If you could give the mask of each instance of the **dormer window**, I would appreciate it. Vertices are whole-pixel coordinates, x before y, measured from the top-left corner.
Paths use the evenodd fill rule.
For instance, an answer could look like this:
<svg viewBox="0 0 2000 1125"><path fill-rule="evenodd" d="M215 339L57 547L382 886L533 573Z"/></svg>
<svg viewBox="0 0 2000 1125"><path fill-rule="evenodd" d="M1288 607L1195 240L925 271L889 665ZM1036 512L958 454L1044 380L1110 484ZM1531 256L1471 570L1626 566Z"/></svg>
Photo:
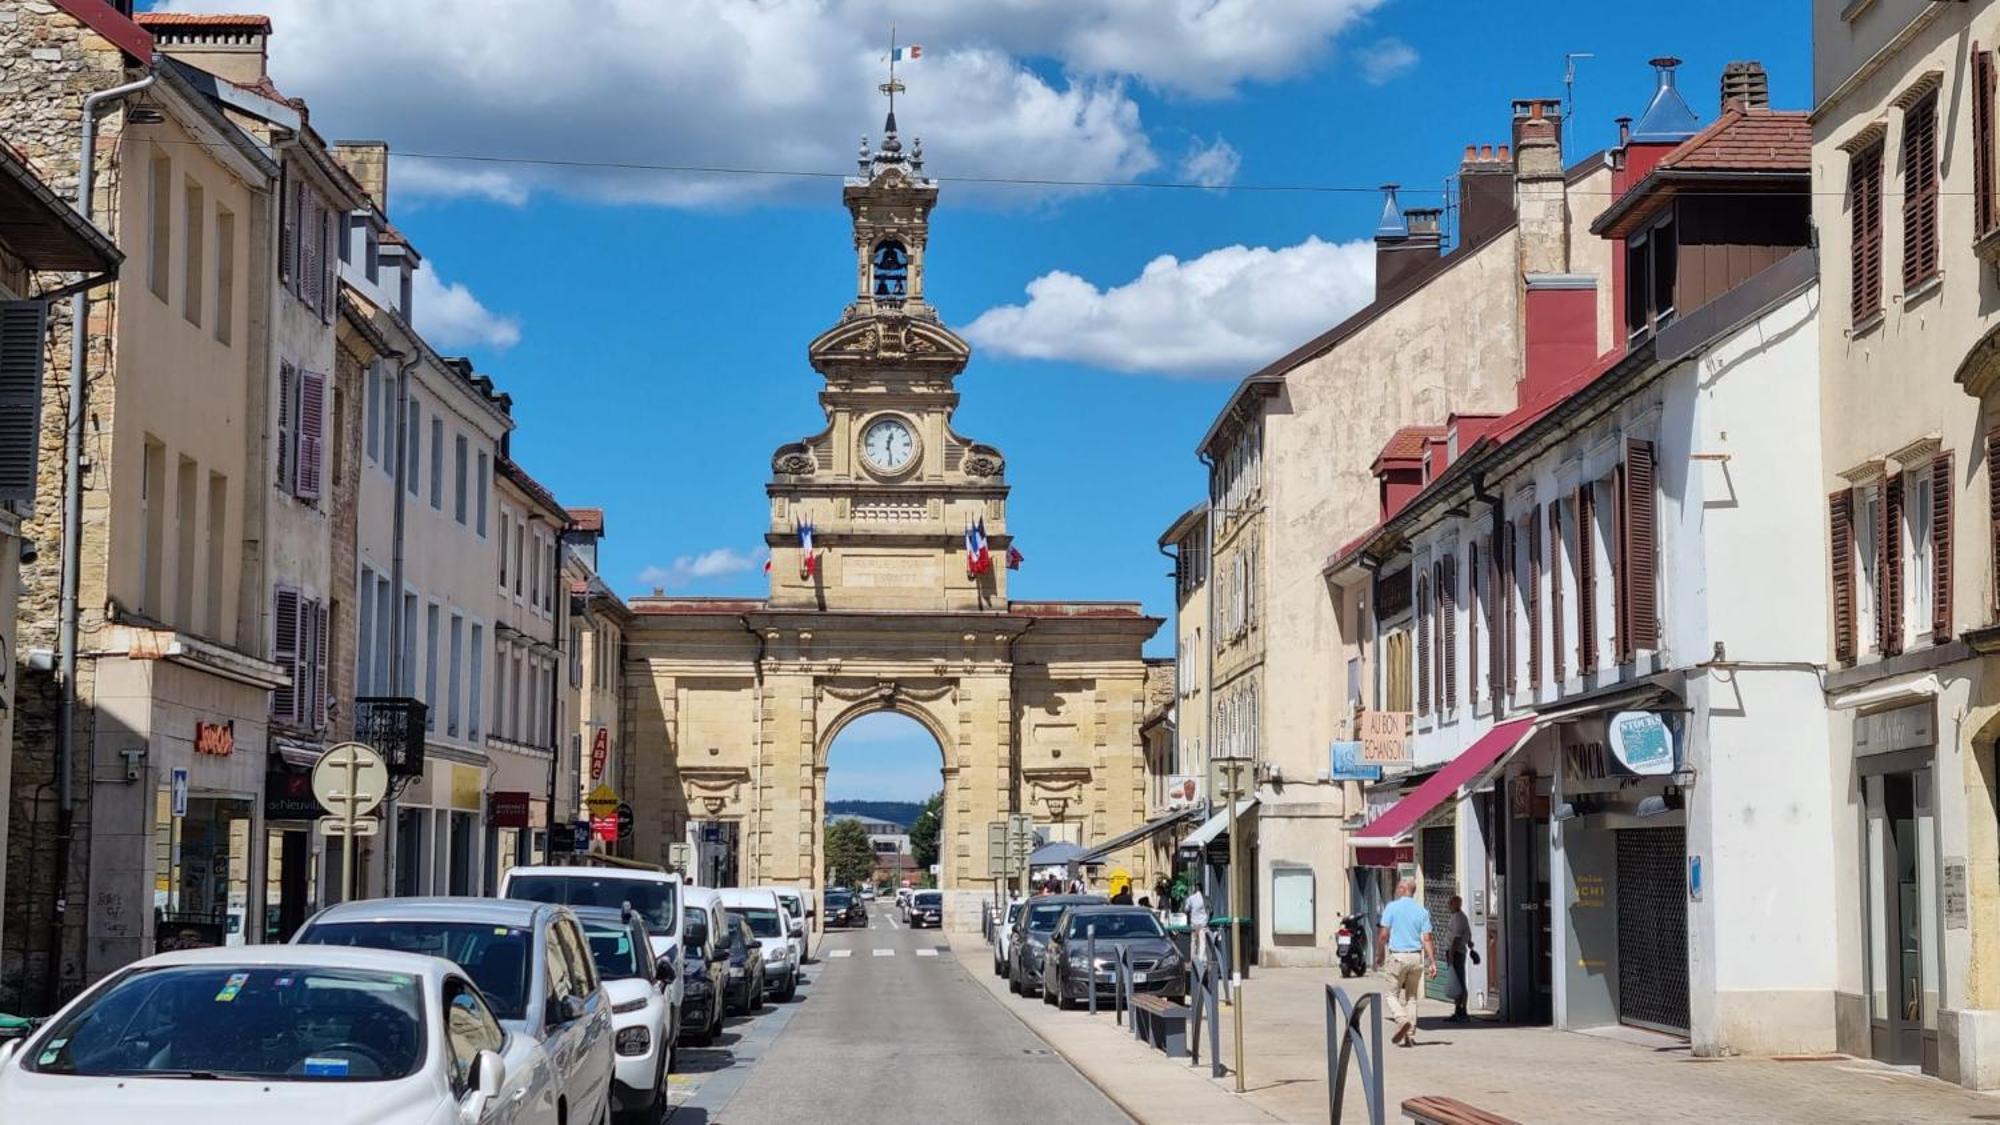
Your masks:
<svg viewBox="0 0 2000 1125"><path fill-rule="evenodd" d="M907 296L909 272L909 253L901 242L894 239L887 239L877 244L872 261L873 283L872 293L878 299L901 300Z"/></svg>
<svg viewBox="0 0 2000 1125"><path fill-rule="evenodd" d="M1678 271L1678 245L1674 218L1671 215L1627 240L1626 262L1627 325L1629 339L1637 340L1671 323L1676 315L1675 291Z"/></svg>

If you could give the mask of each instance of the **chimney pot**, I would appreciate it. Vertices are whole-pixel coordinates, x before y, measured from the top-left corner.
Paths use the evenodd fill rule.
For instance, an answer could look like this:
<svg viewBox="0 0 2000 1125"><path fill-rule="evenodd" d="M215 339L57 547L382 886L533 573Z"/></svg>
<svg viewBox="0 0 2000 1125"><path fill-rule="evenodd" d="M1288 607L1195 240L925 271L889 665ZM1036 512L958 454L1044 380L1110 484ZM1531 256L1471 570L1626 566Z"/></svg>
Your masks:
<svg viewBox="0 0 2000 1125"><path fill-rule="evenodd" d="M1622 148L1628 144L1633 120L1630 116L1621 116L1615 119L1618 126L1619 146Z"/></svg>
<svg viewBox="0 0 2000 1125"><path fill-rule="evenodd" d="M1496 159L1499 163L1508 163L1511 159L1511 151L1510 146L1506 144L1501 144L1498 148Z"/></svg>
<svg viewBox="0 0 2000 1125"><path fill-rule="evenodd" d="M1492 145L1488 144L1480 146L1479 159L1483 162L1491 162L1494 158L1494 149Z"/></svg>
<svg viewBox="0 0 2000 1125"><path fill-rule="evenodd" d="M1475 162L1478 158L1477 146L1472 144L1467 144L1465 150L1463 160L1467 163Z"/></svg>
<svg viewBox="0 0 2000 1125"><path fill-rule="evenodd" d="M1763 109L1769 107L1769 79L1761 63L1750 60L1729 62L1723 70L1721 78L1721 101L1725 107L1734 101L1747 107Z"/></svg>

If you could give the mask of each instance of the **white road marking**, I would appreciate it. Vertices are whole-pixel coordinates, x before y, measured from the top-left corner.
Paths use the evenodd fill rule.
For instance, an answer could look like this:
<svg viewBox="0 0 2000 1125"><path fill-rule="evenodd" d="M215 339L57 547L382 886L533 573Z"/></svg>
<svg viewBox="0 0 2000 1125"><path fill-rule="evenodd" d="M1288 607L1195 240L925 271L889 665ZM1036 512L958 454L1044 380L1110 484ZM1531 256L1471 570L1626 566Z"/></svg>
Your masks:
<svg viewBox="0 0 2000 1125"><path fill-rule="evenodd" d="M889 949L877 948L872 951L874 957L893 957L897 954L895 949Z"/></svg>
<svg viewBox="0 0 2000 1125"><path fill-rule="evenodd" d="M890 915L891 916L885 916L885 920L889 922L891 929L900 928L900 925L894 916Z"/></svg>
<svg viewBox="0 0 2000 1125"><path fill-rule="evenodd" d="M852 950L848 949L839 949L837 950L828 951L827 956L833 959L838 959L849 958L852 954Z"/></svg>
<svg viewBox="0 0 2000 1125"><path fill-rule="evenodd" d="M917 956L922 957L935 957L939 955L937 949L919 949L915 951Z"/></svg>

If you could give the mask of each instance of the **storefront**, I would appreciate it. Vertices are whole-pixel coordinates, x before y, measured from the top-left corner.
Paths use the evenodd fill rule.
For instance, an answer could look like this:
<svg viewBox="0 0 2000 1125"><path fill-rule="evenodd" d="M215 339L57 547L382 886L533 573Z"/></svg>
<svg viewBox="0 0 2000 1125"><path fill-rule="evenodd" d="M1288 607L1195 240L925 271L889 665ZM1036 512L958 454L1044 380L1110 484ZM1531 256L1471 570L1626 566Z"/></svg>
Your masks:
<svg viewBox="0 0 2000 1125"><path fill-rule="evenodd" d="M326 812L311 790L311 762L318 760L319 749L279 739L269 760L263 796L266 868L261 941L286 942L315 910L338 899L340 854L337 849L326 849L317 822ZM322 880L322 871L330 865L331 884Z"/></svg>
<svg viewBox="0 0 2000 1125"><path fill-rule="evenodd" d="M1962 860L1940 872L1937 857L1936 700L1928 697L1855 716L1853 723L1853 755L1862 816L1861 859L1869 1055L1895 1065L1916 1065L1930 1075L1939 1071L1940 911L1951 913L1958 929L1966 928L1966 869Z"/></svg>
<svg viewBox="0 0 2000 1125"><path fill-rule="evenodd" d="M422 780L411 784L397 806L395 861L399 895L474 895L482 892L487 851L484 821L487 768L481 765L446 759L433 748L425 757Z"/></svg>

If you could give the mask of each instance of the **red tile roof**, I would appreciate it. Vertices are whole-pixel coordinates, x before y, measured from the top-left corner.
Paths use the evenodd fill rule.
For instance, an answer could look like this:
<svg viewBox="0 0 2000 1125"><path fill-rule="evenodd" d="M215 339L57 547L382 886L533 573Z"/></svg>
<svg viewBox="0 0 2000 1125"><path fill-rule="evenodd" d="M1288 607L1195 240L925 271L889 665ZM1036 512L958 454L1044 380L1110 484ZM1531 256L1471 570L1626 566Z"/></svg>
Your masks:
<svg viewBox="0 0 2000 1125"><path fill-rule="evenodd" d="M1447 436L1447 427L1440 425L1419 425L1415 426L1405 426L1394 432L1378 456L1377 461L1400 459L1421 460L1428 440Z"/></svg>
<svg viewBox="0 0 2000 1125"><path fill-rule="evenodd" d="M1731 104L1719 119L1662 158L1657 167L1689 171L1809 171L1811 160L1811 125L1804 111L1781 111Z"/></svg>
<svg viewBox="0 0 2000 1125"><path fill-rule="evenodd" d="M254 14L222 14L183 12L139 12L133 18L140 26L151 29L222 28L257 31L268 34L272 28L269 16Z"/></svg>
<svg viewBox="0 0 2000 1125"><path fill-rule="evenodd" d="M572 527L578 531L602 534L604 529L604 509L593 507L574 507L569 509L572 519Z"/></svg>

